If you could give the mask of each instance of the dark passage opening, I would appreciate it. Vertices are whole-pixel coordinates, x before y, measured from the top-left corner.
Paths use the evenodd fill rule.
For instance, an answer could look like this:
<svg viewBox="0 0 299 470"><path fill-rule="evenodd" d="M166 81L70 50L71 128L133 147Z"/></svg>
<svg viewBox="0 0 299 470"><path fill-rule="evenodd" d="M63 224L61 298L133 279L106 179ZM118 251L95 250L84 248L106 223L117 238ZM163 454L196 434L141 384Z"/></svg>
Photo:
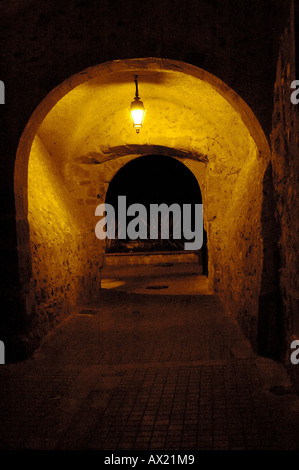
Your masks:
<svg viewBox="0 0 299 470"><path fill-rule="evenodd" d="M119 222L119 214L117 214L118 196L126 196L126 206L136 203L144 205L148 215L150 212L150 204L178 204L183 215L183 204L190 204L192 209L191 227L193 231L195 227L194 221L195 204L202 204L202 198L200 188L194 175L184 164L174 158L162 155L151 155L137 158L124 166L115 176L111 182L107 191L106 202L113 206L115 210L117 227ZM144 222L147 226L147 240L141 239L132 240L127 238L123 240L116 238L107 242L107 253L162 251L183 251L186 240L182 232L181 238L177 239L173 237L174 222L171 215L169 219L170 233L169 239L161 239L161 230L159 230L158 239L150 238L149 217ZM128 216L127 223L134 218ZM200 251L206 251L204 247Z"/></svg>
<svg viewBox="0 0 299 470"><path fill-rule="evenodd" d="M258 335L257 339L258 345L258 354L277 360L281 359L283 352L283 305L280 288L280 279L279 274L281 266L281 258L279 246L279 242L281 234L281 228L278 220L276 216L277 213L272 174L272 166L270 162L266 170L263 183L264 187L263 192L264 193L261 218L262 222L262 231L264 244L263 251L263 267L258 312Z"/></svg>

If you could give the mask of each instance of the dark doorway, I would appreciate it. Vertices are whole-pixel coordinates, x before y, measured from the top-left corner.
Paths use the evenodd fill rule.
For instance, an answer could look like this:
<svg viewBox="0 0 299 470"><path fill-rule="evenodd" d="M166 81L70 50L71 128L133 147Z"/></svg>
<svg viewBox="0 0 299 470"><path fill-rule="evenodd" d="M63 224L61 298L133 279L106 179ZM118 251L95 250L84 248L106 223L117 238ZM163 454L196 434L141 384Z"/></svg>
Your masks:
<svg viewBox="0 0 299 470"><path fill-rule="evenodd" d="M137 203L144 205L149 213L150 204L160 204L164 203L169 206L174 203L178 204L182 209L183 204L191 204L193 209L194 204L202 204L202 198L200 188L196 179L192 172L181 162L169 156L157 155L150 155L137 158L126 165L117 173L111 182L107 191L106 202L115 208L117 224L118 222L117 206L118 204L118 196L126 196L127 207L132 204ZM134 241L128 239L122 240L117 239L107 241L107 253L136 252L145 252L152 251L156 252L175 251L183 251L185 240L183 237L179 239L173 239L172 227L171 227L169 239L150 239L150 235L147 240L138 239ZM192 229L194 229L194 220L192 220Z"/></svg>
<svg viewBox="0 0 299 470"><path fill-rule="evenodd" d="M264 193L261 218L262 223L263 247L263 266L258 311L258 333L257 337L258 349L258 354L277 360L281 359L283 352L283 305L280 288L280 277L281 259L279 246L279 242L281 235L281 228L276 216L277 212L272 175L272 166L270 162L264 175L263 186L263 193Z"/></svg>

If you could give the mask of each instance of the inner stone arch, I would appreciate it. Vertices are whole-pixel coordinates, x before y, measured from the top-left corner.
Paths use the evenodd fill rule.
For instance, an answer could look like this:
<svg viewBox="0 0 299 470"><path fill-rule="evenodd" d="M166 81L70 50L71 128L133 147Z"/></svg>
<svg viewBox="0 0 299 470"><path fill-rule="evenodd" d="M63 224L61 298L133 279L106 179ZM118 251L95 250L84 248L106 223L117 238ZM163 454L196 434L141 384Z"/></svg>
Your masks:
<svg viewBox="0 0 299 470"><path fill-rule="evenodd" d="M209 278L211 287L225 299L236 316L241 309L256 318L262 267L262 240L260 219L261 215L263 176L269 157L268 143L255 116L243 100L219 79L198 68L182 62L152 58L113 61L90 68L68 79L49 94L32 115L24 131L19 144L15 168L15 191L19 260L26 324L23 334L25 342L36 345L41 337L71 311L100 295L101 273L105 255L105 245L95 238L95 207L105 200L107 189L115 173L133 158L162 149L171 150L193 173L201 188L205 222L209 244ZM139 93L147 109L146 119L140 133L136 134L130 122L129 107L134 95L133 76L139 75ZM238 288L233 291L228 288L233 280Z"/></svg>
<svg viewBox="0 0 299 470"><path fill-rule="evenodd" d="M177 204L180 209L182 218L184 204L191 205L193 218L192 230L194 230L194 212L195 204L201 204L202 200L200 188L197 180L191 171L177 159L163 155L148 155L134 159L121 168L112 179L107 190L105 203L114 207L116 215L116 228L118 228L118 200L119 196L126 196L126 207L136 203L141 204L145 207L147 216L146 220L142 220L143 230L147 232L147 240L137 238L134 242L128 238L124 239L115 238L108 241L106 253L127 253L183 251L186 240L180 223L181 238L173 238L174 232L173 221L170 217L169 239L163 239L160 232L158 239L152 239L150 235L149 222L151 204L167 204L170 208L171 204Z"/></svg>

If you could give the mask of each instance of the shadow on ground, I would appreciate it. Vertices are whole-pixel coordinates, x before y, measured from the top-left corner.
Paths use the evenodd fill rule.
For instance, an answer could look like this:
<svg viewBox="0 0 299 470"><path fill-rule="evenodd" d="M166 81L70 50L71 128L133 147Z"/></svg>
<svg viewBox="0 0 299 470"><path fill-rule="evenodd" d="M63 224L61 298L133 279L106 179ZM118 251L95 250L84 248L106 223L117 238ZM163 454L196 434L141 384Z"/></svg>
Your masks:
<svg viewBox="0 0 299 470"><path fill-rule="evenodd" d="M299 401L282 366L278 363L257 356L238 327L227 314L223 304L210 293L191 295L162 295L155 293L133 293L131 288L126 292L112 288L102 290L98 303L84 306L66 320L44 339L39 349L31 359L19 363L1 366L0 377L1 449L69 450L82 449L127 450L134 449L167 450L224 449L299 449Z"/></svg>

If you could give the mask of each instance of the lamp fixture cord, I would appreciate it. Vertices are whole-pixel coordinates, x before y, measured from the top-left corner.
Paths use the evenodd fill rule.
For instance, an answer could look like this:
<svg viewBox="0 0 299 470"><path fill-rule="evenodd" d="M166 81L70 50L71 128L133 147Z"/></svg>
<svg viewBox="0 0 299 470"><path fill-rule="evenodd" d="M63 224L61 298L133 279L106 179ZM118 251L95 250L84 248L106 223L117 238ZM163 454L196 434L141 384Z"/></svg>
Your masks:
<svg viewBox="0 0 299 470"><path fill-rule="evenodd" d="M138 86L138 82L137 78L138 80L138 75L135 75L135 79L134 80L136 88L135 100L138 100L139 98Z"/></svg>

